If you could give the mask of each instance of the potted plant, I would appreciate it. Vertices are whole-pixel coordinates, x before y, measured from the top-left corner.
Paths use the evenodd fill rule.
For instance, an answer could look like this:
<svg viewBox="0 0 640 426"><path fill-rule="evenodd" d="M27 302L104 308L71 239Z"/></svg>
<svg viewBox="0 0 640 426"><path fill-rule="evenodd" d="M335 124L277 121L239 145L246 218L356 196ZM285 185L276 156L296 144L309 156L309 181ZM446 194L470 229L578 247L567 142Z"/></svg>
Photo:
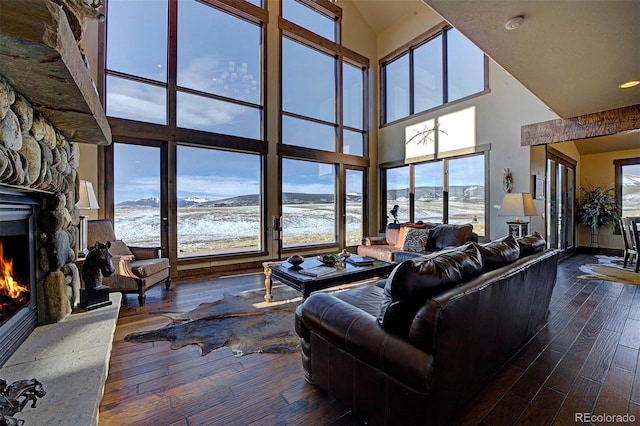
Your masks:
<svg viewBox="0 0 640 426"><path fill-rule="evenodd" d="M591 231L591 246L598 245L599 241L599 231L602 226L607 225L615 225L621 216L621 209L615 197L615 191L613 187L605 187L589 185L587 188L580 187L581 194L578 201L576 215L581 224L590 227Z"/></svg>

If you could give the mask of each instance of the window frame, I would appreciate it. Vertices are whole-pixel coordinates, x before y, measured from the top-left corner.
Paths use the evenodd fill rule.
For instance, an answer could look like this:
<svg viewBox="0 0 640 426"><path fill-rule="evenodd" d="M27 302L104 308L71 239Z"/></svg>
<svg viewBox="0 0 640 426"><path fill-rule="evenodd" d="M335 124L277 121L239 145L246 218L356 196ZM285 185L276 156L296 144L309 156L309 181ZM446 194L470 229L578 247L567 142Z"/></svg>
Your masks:
<svg viewBox="0 0 640 426"><path fill-rule="evenodd" d="M400 122L409 118L421 115L448 106L453 105L484 94L489 93L489 67L488 57L483 53L483 71L484 86L483 90L476 92L455 100L449 100L448 89L449 85L447 67L448 69L447 44L446 32L456 28L443 21L424 33L385 56L379 60L380 88L380 107L379 112L380 128ZM415 87L414 64L413 55L415 50L437 38L438 36L442 36L442 104L433 107L422 111L415 111ZM387 99L386 95L387 87L387 80L386 65L392 62L406 54L409 54L409 114L391 121L387 121Z"/></svg>
<svg viewBox="0 0 640 426"><path fill-rule="evenodd" d="M479 236L481 240L488 238L490 223L489 208L489 159L490 144L446 152L442 152L437 155L430 155L407 160L394 161L379 164L380 194L380 200L379 207L381 212L386 212L387 208L387 170L402 167L409 167L409 222L416 221L415 212L415 174L414 170L415 166L427 163L442 162L443 166L442 168L443 176L442 182L443 190L443 200L442 223L449 223L449 194L448 187L449 183L448 162L454 160L467 157L478 156L483 156L484 162L484 208L485 234ZM387 217L384 213L379 216L379 232L385 232L387 224Z"/></svg>
<svg viewBox="0 0 640 426"><path fill-rule="evenodd" d="M623 177L622 172L623 166L630 165L640 165L640 157L630 157L632 158L619 159L613 160L615 172L614 173L614 183L616 201L622 210L622 200L622 191ZM617 226L616 229L617 232Z"/></svg>
<svg viewBox="0 0 640 426"><path fill-rule="evenodd" d="M268 13L266 9L247 2L229 2L225 0L196 0L199 2L242 20L258 25L261 33L259 50L261 59L260 72L260 138L256 139L177 127L176 122L176 100L178 92L193 93L192 89L182 88L177 85L177 41L178 31L177 24L178 0L168 0L167 84L151 81L153 85L167 87L167 124L157 124L112 117L108 117L115 143L130 143L157 146L161 146L161 199L166 200L163 206L162 219L162 239L163 251L177 272L177 265L201 264L204 258L225 259L242 259L249 254L266 255L269 241L267 236L265 167L268 149L265 113L267 109L266 84L266 35L268 20ZM182 257L178 256L177 234L177 216L176 157L178 144L204 148L209 148L260 155L262 171L260 212L261 222L260 236L261 248L256 252L233 252L203 256ZM114 149L112 144L98 151L98 163L105 167L98 167L98 181L103 183L104 193L102 203L105 218L114 219L114 189L113 185L114 165ZM102 48L98 58L99 62L97 85L104 101L106 97L106 76L118 74L106 69L107 57L107 27L105 18L99 33L99 43ZM242 105L247 102L195 91L200 95L220 99ZM147 82L143 78L120 73L126 78L136 81ZM108 0L104 6L108 9Z"/></svg>
<svg viewBox="0 0 640 426"><path fill-rule="evenodd" d="M334 15L336 22L336 43L279 16L280 62L279 72L281 94L283 89L282 66L283 39L285 38L335 58L335 122L332 123L283 110L282 97L280 95L279 116L278 154L280 167L282 167L282 158L331 164L337 169L336 178L335 201L336 221L335 225L337 241L331 244L318 244L317 248L332 247L345 247L346 235L345 199L346 195L345 169L350 168L362 170L365 187L368 178L367 173L369 165L369 151L368 147L369 137L367 108L366 110L368 79L369 59L341 45L340 41L342 10L328 0L296 0L326 15ZM334 138L334 151L329 151L286 144L282 143L283 139L282 123L285 116L291 117L334 127L336 134ZM343 62L362 70L362 86L363 90L362 129L345 126L343 122ZM345 129L361 133L363 137L362 155L347 154L343 152L343 133ZM367 230L368 218L366 204L363 204L363 229ZM293 252L297 249L310 247L306 245L297 247L289 246L280 249L284 252ZM280 213L282 213L282 169L280 168L279 182L280 186Z"/></svg>

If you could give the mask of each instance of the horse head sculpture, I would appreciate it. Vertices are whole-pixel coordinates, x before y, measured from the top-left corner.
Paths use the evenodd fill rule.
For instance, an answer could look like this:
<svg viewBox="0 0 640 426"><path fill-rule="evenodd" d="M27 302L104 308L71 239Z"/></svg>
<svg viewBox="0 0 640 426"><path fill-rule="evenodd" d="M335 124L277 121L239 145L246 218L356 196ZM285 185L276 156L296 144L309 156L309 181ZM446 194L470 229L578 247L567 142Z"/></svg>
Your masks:
<svg viewBox="0 0 640 426"><path fill-rule="evenodd" d="M112 254L108 251L111 246L109 240L105 243L96 242L87 255L82 268L82 275L86 289L92 289L101 286L103 276L106 277L113 275L115 271L112 259Z"/></svg>

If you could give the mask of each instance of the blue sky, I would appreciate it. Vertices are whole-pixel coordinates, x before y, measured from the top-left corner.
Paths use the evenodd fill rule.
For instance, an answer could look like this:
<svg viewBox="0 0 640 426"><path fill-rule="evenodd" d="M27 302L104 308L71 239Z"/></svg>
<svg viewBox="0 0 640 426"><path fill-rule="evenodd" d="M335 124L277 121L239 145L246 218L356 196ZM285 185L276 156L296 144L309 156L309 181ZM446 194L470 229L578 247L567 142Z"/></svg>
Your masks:
<svg viewBox="0 0 640 426"><path fill-rule="evenodd" d="M256 108L207 98L189 93L178 93L177 126L260 139L260 84L261 62L260 31L259 26L235 18L192 0L179 0L178 8L178 86L248 102ZM161 85L155 85L111 76L108 80L107 115L166 125L166 90L162 85L167 83L167 0L110 0L108 9L107 66L110 70L151 80ZM178 147L178 197L196 197L217 199L260 192L260 161L259 156L183 147ZM283 57L295 57L295 61L286 61L283 70L283 108L288 111L332 122L334 117L333 72L333 59L285 39ZM158 197L160 190L160 153L159 148L117 145L115 152L116 182L116 203L141 198ZM331 165L321 165L301 161L283 160L283 192L330 193L334 191L335 168ZM333 127L285 119L283 133L284 143L329 150L333 149ZM291 0L284 0L284 17L329 38L333 38L333 23ZM361 88L358 69L347 66L345 72L345 106L358 105ZM452 175L466 182L483 182L473 169L463 164L452 164ZM357 128L362 121L362 109L360 105L345 116L345 123ZM345 152L362 154L356 132ZM350 192L359 192L359 188L346 188ZM309 132L310 127L320 131Z"/></svg>
<svg viewBox="0 0 640 426"><path fill-rule="evenodd" d="M258 26L221 13L193 0L180 0L178 12L178 85L184 87L261 105L260 77L261 63L260 31ZM108 69L163 83L167 82L167 0L110 0L108 13ZM178 196L215 199L260 192L260 162L258 156L183 147L178 148ZM259 110L180 92L178 98L178 126L260 139ZM159 196L160 161L158 148L117 145L115 152L116 182L116 203L133 199ZM326 66L309 67L308 61L302 58L288 67L289 91L285 91L285 103L293 111L331 121L333 117L333 94L325 86L333 86L333 73L326 73ZM160 86L110 77L108 84L107 115L165 124L166 110L166 90ZM283 191L290 192L333 193L333 166L285 160ZM296 23L310 22L314 13L294 2L285 0L285 16ZM323 18L306 26L328 37L332 37L333 21ZM317 75L310 80L323 81L310 96L308 84L310 73ZM289 42L292 55L314 57L299 51L308 50ZM332 59L315 57L318 64L326 62L332 72Z"/></svg>

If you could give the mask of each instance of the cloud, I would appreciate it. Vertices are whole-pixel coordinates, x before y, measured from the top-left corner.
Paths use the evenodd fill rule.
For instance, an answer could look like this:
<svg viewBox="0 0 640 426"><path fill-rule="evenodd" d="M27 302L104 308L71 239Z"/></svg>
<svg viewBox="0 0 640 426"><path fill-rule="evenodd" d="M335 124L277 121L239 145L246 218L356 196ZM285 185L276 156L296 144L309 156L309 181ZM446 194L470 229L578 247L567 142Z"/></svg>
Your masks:
<svg viewBox="0 0 640 426"><path fill-rule="evenodd" d="M251 180L241 176L222 177L220 176L208 176L178 175L177 180L177 189L179 198L196 195L210 199L219 199L242 195L256 194L260 193L260 184L259 180Z"/></svg>
<svg viewBox="0 0 640 426"><path fill-rule="evenodd" d="M320 194L332 194L335 190L333 185L331 184L311 183L307 184L303 183L289 183L283 182L283 192L301 193Z"/></svg>

